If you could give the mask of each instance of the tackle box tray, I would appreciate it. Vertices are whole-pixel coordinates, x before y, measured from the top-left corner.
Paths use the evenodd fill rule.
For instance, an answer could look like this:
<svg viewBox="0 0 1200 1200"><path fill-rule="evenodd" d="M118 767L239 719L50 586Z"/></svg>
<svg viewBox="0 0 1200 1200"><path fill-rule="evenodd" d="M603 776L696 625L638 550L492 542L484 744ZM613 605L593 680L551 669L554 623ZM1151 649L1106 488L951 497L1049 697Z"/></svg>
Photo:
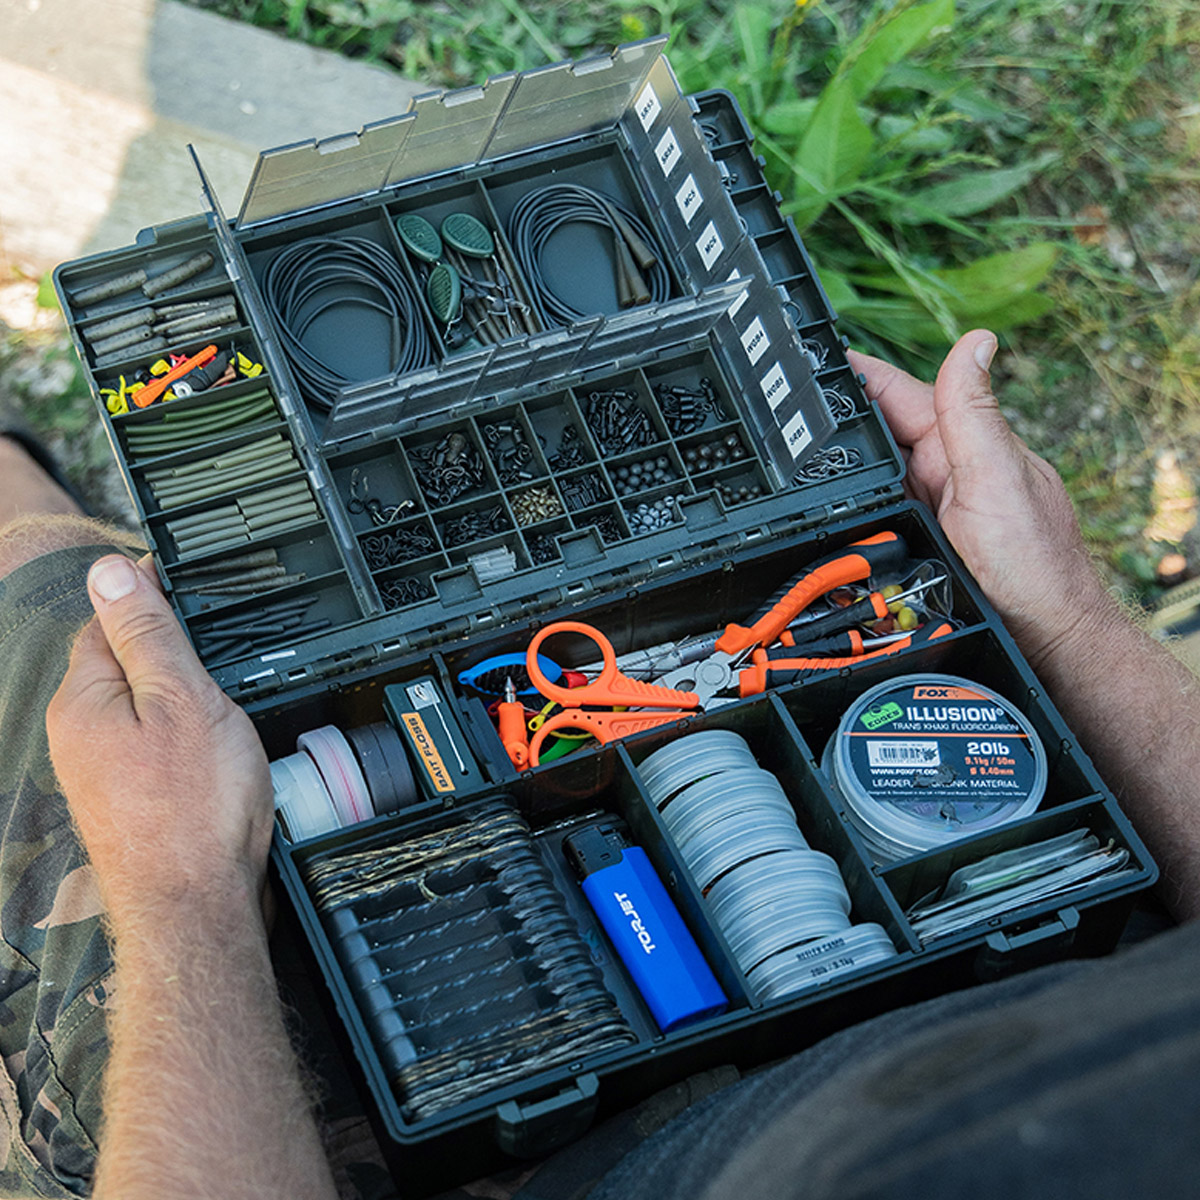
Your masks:
<svg viewBox="0 0 1200 1200"><path fill-rule="evenodd" d="M59 266L58 297L169 598L215 680L251 715L273 761L293 753L300 734L329 724L350 731L389 719L388 688L431 678L477 769L470 783L304 841L277 830L271 858L293 925L396 1174L414 1194L480 1175L515 1156L541 1155L670 1082L726 1061L746 1067L780 1057L866 1016L1051 958L1111 950L1136 897L1158 874L1146 850L926 508L903 498L903 466L891 437L849 366L833 312L802 242L769 187L736 101L724 91L682 96L656 38L590 60L494 78L480 87L416 98L408 113L345 136L263 153L237 217L226 219L197 162L209 212L141 232L134 245ZM355 960L316 885L344 856L382 856L473 828L502 810L526 823L522 854L540 864L619 1017L620 1037L542 1067L532 1051L513 1050L514 1075L426 1114L398 1091L394 1034L371 989L390 969L370 947ZM938 563L949 633L883 657L811 672L739 700L518 772L478 691L459 684L461 673L497 654L522 654L540 627L566 618L602 629L619 656L744 622L796 572L830 552L882 533L904 538L910 564ZM766 1000L746 976L649 792L640 767L657 748L712 729L736 732L779 784L806 844L836 862L855 922L879 926L895 955L859 968L847 957L806 991ZM884 680L933 673L965 678L1004 697L1045 749L1045 793L1035 812L937 848L878 862L821 759L843 713ZM563 839L601 819L618 819L645 853L728 1001L728 1009L663 1033L568 869ZM945 937L924 941L908 914L964 865L1083 829L1128 855L1124 870L1054 899L1024 903ZM529 194L561 185L598 193L646 229L659 266L650 301L626 307L618 237L578 217L531 249L514 215ZM486 267L455 258L475 296L470 337L442 317L430 278L440 261L413 250L414 213L436 228L457 213L474 217L494 239ZM291 327L273 266L296 247L341 248L351 241L367 247L328 306L311 300ZM515 1029L548 995L543 967L468 945L460 969L419 960L430 998L483 974L508 982ZM228 381L139 407L133 379L153 380L213 345ZM488 910L493 883L475 860L457 868L465 922L499 921L486 944L512 948L512 929ZM204 583L224 557L266 553L268 572L223 592ZM340 384L318 396L294 342L297 328L339 371ZM409 307L400 316L354 273L383 263ZM561 636L553 655L568 669L590 663L596 647ZM469 1011L438 1015L451 1048L472 1032ZM419 328L426 358L416 364L397 353L398 331ZM109 281L132 273L133 285L112 295ZM556 295L577 315L555 314Z"/></svg>

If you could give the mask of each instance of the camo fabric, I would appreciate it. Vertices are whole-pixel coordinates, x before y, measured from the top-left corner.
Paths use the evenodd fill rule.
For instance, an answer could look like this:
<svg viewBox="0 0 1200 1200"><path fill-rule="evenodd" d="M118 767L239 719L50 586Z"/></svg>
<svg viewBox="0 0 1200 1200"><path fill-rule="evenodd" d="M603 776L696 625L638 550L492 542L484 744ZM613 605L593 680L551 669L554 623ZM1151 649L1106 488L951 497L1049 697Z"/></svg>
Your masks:
<svg viewBox="0 0 1200 1200"><path fill-rule="evenodd" d="M95 1161L102 1073L107 1053L106 1010L113 1001L112 962L101 921L97 889L49 761L44 720L46 707L64 674L74 636L92 614L85 587L86 571L95 559L120 547L100 545L56 551L29 562L0 581L0 1057L0 1196L66 1197L87 1195Z"/></svg>

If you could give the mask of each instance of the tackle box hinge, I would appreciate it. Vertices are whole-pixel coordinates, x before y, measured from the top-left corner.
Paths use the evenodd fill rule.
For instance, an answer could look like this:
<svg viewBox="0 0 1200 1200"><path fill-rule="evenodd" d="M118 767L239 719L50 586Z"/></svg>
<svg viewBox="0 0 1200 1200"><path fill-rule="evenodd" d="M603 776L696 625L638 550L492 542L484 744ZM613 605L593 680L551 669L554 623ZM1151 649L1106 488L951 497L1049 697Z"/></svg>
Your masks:
<svg viewBox="0 0 1200 1200"><path fill-rule="evenodd" d="M356 650L339 652L317 659L312 665L312 674L314 679L325 679L374 665L378 660L378 654L375 645L368 645Z"/></svg>
<svg viewBox="0 0 1200 1200"><path fill-rule="evenodd" d="M257 698L272 694L282 689L284 682L275 670L269 670L245 677L236 684L239 699Z"/></svg>

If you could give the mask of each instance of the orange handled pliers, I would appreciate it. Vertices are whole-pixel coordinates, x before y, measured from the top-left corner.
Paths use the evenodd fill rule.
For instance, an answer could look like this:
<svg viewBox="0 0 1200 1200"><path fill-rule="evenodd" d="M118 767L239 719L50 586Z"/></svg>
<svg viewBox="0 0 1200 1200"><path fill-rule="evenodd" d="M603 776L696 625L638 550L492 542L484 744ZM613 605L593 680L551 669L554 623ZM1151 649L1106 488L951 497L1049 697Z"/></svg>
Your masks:
<svg viewBox="0 0 1200 1200"><path fill-rule="evenodd" d="M541 746L548 735L562 728L586 730L604 744L691 715L699 708L699 697L695 692L681 691L630 678L618 669L614 647L604 634L594 627L583 622L561 621L550 624L539 631L528 647L526 665L530 680L541 694L563 706L563 710L543 723L529 744L529 766L538 766ZM598 677L581 687L563 688L549 682L539 668L537 651L547 638L562 633L575 633L590 639L599 649L603 665ZM669 710L660 712L613 712L613 706ZM606 706L610 711L588 711L583 706Z"/></svg>

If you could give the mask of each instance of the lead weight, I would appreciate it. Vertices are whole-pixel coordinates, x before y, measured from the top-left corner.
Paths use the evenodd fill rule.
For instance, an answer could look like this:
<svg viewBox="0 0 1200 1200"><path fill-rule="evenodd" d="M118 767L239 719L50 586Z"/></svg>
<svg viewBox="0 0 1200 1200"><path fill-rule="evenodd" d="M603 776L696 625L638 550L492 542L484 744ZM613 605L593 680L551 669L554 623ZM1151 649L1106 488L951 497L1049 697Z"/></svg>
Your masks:
<svg viewBox="0 0 1200 1200"><path fill-rule="evenodd" d="M143 307L99 322L92 326L81 330L82 334L95 349L96 343L113 336L136 328L143 325L148 326L152 324L155 318L155 310L150 307Z"/></svg>
<svg viewBox="0 0 1200 1200"><path fill-rule="evenodd" d="M152 338L155 333L149 326L141 325L116 335L92 343L92 352L98 356L109 356L118 351L138 347L140 352L139 344Z"/></svg>
<svg viewBox="0 0 1200 1200"><path fill-rule="evenodd" d="M148 277L145 269L141 268L82 289L71 297L71 303L73 307L85 306L121 295L143 285Z"/></svg>
<svg viewBox="0 0 1200 1200"><path fill-rule="evenodd" d="M218 309L199 312L193 315L182 316L168 322L156 321L154 327L156 333L176 338L183 334L210 328L219 328L225 325L238 323L237 309L231 305Z"/></svg>
<svg viewBox="0 0 1200 1200"><path fill-rule="evenodd" d="M147 298L152 298L174 286L183 283L208 269L213 263L213 256L206 252L200 252L178 266L144 281L141 285L143 293Z"/></svg>
<svg viewBox="0 0 1200 1200"><path fill-rule="evenodd" d="M155 306L152 310L160 320L228 306L235 304L235 297L230 292L216 296L194 301Z"/></svg>

